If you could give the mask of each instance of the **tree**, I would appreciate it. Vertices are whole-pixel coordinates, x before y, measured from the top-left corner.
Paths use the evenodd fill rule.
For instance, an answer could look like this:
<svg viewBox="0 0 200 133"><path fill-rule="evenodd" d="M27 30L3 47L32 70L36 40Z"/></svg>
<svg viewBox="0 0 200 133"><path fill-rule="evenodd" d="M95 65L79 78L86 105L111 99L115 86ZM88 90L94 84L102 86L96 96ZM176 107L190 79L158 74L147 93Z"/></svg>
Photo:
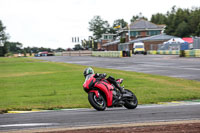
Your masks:
<svg viewBox="0 0 200 133"><path fill-rule="evenodd" d="M113 28L120 25L122 29L123 28L126 27L128 23L123 19L119 19L115 20L113 24Z"/></svg>
<svg viewBox="0 0 200 133"><path fill-rule="evenodd" d="M14 53L18 53L21 52L21 49L23 45L21 43L17 42L12 42L6 41L6 44L8 48L8 52Z"/></svg>
<svg viewBox="0 0 200 133"><path fill-rule="evenodd" d="M8 33L7 35L5 31L6 27L2 25L4 24L2 22L0 19L0 56L4 56L8 53L12 54L13 53L17 53L21 51L22 44L18 42L10 42L8 41L9 37Z"/></svg>
<svg viewBox="0 0 200 133"><path fill-rule="evenodd" d="M94 17L89 23L89 31L92 31L93 33L94 38L96 39L100 39L102 34L106 33L110 33L110 31L111 29L109 24L108 21L104 21L100 16L94 16Z"/></svg>
<svg viewBox="0 0 200 133"><path fill-rule="evenodd" d="M20 51L23 53L23 50L25 50L27 54L28 52L31 56L32 54L33 53L44 52L45 51L50 52L54 51L54 49L41 47L40 48L38 47L24 47L24 49Z"/></svg>
<svg viewBox="0 0 200 133"><path fill-rule="evenodd" d="M167 20L167 18L164 14L160 13L156 13L158 14L152 15L151 20L152 23L159 24L165 24Z"/></svg>
<svg viewBox="0 0 200 133"><path fill-rule="evenodd" d="M177 36L181 37L185 37L190 36L189 28L188 24L184 21L180 23L176 29L175 34Z"/></svg>
<svg viewBox="0 0 200 133"><path fill-rule="evenodd" d="M33 53L38 53L39 52L39 48L37 47L32 47L31 50Z"/></svg>
<svg viewBox="0 0 200 133"><path fill-rule="evenodd" d="M143 16L141 12L140 11L139 15L133 16L131 20L129 21L133 22L139 19L149 20L147 18Z"/></svg>
<svg viewBox="0 0 200 133"><path fill-rule="evenodd" d="M77 50L83 50L83 48L80 44L76 44L74 48L72 48L76 51Z"/></svg>
<svg viewBox="0 0 200 133"><path fill-rule="evenodd" d="M176 10L176 6L173 6L171 9L171 13L169 10L166 15L167 17L166 23L164 24L166 24L165 33L169 34L170 35L175 35L175 31L176 27L174 21L175 21L175 17L176 15L175 16Z"/></svg>
<svg viewBox="0 0 200 133"><path fill-rule="evenodd" d="M189 26L188 25L190 13L189 9L184 9L178 8L177 10L176 6L173 6L171 10L171 12L167 12L167 17L165 33L172 35L183 37L183 36L187 36L191 35L191 31ZM181 32L188 32L186 33L179 33ZM185 29L180 29L182 28L187 28Z"/></svg>
<svg viewBox="0 0 200 133"><path fill-rule="evenodd" d="M200 23L199 23L196 30L195 34L196 36L200 36Z"/></svg>
<svg viewBox="0 0 200 133"><path fill-rule="evenodd" d="M25 49L23 51L24 57L27 57L26 53L27 55L27 53Z"/></svg>
<svg viewBox="0 0 200 133"><path fill-rule="evenodd" d="M191 10L187 9L183 9L179 8L177 9L174 5L169 13L168 11L166 17L167 17L166 24L165 34L166 33L171 35L180 36L178 37L191 36L199 36L199 32L200 14L200 8L194 8Z"/></svg>
<svg viewBox="0 0 200 133"><path fill-rule="evenodd" d="M190 28L191 34L194 36L200 36L199 31L200 16L200 8L193 8L191 11L189 18L189 23L188 21Z"/></svg>
<svg viewBox="0 0 200 133"><path fill-rule="evenodd" d="M0 41L1 43L5 43L8 38L10 38L7 36L9 35L5 33L5 31L6 27L4 26L3 25L2 21L0 19Z"/></svg>
<svg viewBox="0 0 200 133"><path fill-rule="evenodd" d="M0 56L5 56L9 51L9 47L8 42L4 42L2 47L0 47L1 50L0 53L1 51Z"/></svg>
<svg viewBox="0 0 200 133"><path fill-rule="evenodd" d="M5 43L9 37L8 34L5 33L5 31L6 27L2 25L4 24L2 22L0 19L0 56L3 56L7 53L4 53L8 50L7 49L6 50L7 46L5 46Z"/></svg>
<svg viewBox="0 0 200 133"><path fill-rule="evenodd" d="M54 51L58 52L61 52L66 51L64 49L59 47L60 48L58 48Z"/></svg>

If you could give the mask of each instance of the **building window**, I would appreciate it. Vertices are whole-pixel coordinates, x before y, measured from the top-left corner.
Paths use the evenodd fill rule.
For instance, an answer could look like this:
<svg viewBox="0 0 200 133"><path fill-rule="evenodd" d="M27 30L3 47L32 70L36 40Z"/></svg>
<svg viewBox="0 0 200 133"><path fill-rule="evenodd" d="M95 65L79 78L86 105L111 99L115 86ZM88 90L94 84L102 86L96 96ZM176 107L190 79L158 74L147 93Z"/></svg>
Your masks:
<svg viewBox="0 0 200 133"><path fill-rule="evenodd" d="M151 36L160 34L162 32L158 30L153 30L151 31L147 31L147 35Z"/></svg>
<svg viewBox="0 0 200 133"><path fill-rule="evenodd" d="M131 31L130 34L131 36L135 37L141 34L140 33L139 31Z"/></svg>
<svg viewBox="0 0 200 133"><path fill-rule="evenodd" d="M108 36L106 35L104 35L104 39L107 40L108 38Z"/></svg>

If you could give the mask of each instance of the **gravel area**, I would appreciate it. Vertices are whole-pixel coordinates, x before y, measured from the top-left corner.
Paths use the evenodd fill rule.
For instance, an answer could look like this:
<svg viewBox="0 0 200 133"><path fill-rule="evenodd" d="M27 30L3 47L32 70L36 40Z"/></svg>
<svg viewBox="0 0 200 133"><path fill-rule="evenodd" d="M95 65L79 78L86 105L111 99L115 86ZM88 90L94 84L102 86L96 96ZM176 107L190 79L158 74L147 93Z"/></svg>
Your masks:
<svg viewBox="0 0 200 133"><path fill-rule="evenodd" d="M148 126L130 127L123 127L109 128L91 129L85 129L73 130L61 131L47 132L50 133L84 133L145 133L149 132L154 133L200 133L200 123L187 123L185 124L172 124L166 125Z"/></svg>

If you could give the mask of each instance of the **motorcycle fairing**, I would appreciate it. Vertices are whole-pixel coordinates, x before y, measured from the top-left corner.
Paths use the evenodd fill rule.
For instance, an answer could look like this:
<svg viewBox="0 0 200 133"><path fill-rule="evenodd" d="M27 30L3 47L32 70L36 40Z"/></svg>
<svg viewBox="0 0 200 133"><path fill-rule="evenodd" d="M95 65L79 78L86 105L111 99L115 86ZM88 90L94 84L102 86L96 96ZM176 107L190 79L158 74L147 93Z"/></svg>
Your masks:
<svg viewBox="0 0 200 133"><path fill-rule="evenodd" d="M104 93L106 96L107 102L107 106L109 106L107 107L112 106L113 96L112 90L115 88L110 84L106 82L102 81L98 82L94 85L94 87L99 89L104 92Z"/></svg>
<svg viewBox="0 0 200 133"><path fill-rule="evenodd" d="M88 89L91 89L96 82L97 82L95 78L94 79L94 74L90 76L91 77L86 78L85 83L84 82L83 87L86 92L91 91Z"/></svg>
<svg viewBox="0 0 200 133"><path fill-rule="evenodd" d="M88 92L92 92L95 93L96 97L99 98L99 94L98 90L92 90Z"/></svg>

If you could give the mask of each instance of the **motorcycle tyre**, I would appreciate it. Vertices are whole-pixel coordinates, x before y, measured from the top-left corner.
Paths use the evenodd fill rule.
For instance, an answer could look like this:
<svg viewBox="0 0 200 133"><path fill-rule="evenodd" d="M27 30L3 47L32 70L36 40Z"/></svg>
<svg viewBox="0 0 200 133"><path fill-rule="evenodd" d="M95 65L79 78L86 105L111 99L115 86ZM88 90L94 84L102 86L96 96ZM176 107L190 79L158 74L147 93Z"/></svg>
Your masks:
<svg viewBox="0 0 200 133"><path fill-rule="evenodd" d="M97 104L94 99L95 93L91 92L88 93L88 98L89 102L92 106L94 108L98 111L103 111L107 108L106 107L107 104L105 99L102 95L103 104L104 104L102 107Z"/></svg>
<svg viewBox="0 0 200 133"><path fill-rule="evenodd" d="M133 97L135 100L135 101L134 105L129 102L130 101L125 100L124 103L125 101L124 107L126 107L128 109L135 109L137 107L138 103L137 97L135 95L132 91L125 89L125 91L127 91L131 93L132 93Z"/></svg>

